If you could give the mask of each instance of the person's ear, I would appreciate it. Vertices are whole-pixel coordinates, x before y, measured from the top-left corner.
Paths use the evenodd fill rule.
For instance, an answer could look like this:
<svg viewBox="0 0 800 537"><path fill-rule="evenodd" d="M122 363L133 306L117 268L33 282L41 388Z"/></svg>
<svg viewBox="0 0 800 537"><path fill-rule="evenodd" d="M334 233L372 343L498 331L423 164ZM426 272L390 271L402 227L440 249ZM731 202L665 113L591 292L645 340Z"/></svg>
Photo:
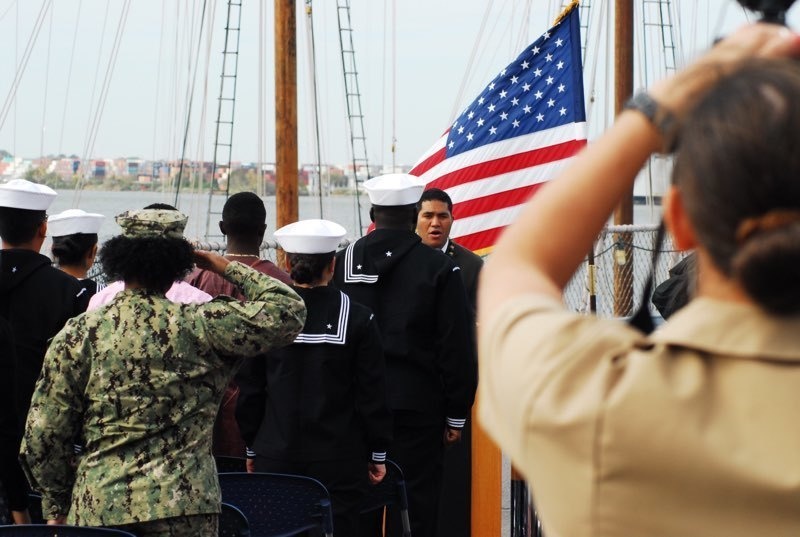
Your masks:
<svg viewBox="0 0 800 537"><path fill-rule="evenodd" d="M221 233L224 235L227 235L226 229L224 221L219 221L218 225Z"/></svg>
<svg viewBox="0 0 800 537"><path fill-rule="evenodd" d="M697 246L697 241L694 227L686 212L682 194L679 188L672 184L666 194L664 201L664 219L668 230L672 236L677 249L683 251L692 249Z"/></svg>
<svg viewBox="0 0 800 537"><path fill-rule="evenodd" d="M47 235L48 225L46 218L39 226L38 230L37 231L37 238L44 239L45 239Z"/></svg>
<svg viewBox="0 0 800 537"><path fill-rule="evenodd" d="M91 268L91 267L94 263L98 250L98 244L94 244L91 249L90 249L86 259L87 261L87 268Z"/></svg>

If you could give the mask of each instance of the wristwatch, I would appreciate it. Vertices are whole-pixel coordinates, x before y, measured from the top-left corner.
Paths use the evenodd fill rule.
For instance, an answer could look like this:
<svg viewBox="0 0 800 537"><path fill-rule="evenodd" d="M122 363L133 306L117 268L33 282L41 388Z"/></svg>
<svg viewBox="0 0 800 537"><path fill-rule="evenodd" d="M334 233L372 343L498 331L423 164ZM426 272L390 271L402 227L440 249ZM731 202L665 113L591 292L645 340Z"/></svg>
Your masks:
<svg viewBox="0 0 800 537"><path fill-rule="evenodd" d="M623 110L635 110L642 114L655 128L659 133L664 143L663 153L671 153L675 150L678 140L677 132L678 128L676 117L671 111L661 105L648 93L644 91L640 91L627 100L623 106Z"/></svg>

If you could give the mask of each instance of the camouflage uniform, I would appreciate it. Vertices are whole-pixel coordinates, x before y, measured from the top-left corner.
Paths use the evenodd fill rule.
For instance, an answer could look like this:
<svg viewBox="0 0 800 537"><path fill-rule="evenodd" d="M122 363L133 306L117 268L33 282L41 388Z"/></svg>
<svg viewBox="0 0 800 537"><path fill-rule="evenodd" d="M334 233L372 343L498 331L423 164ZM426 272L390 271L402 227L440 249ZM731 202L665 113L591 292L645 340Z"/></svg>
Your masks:
<svg viewBox="0 0 800 537"><path fill-rule="evenodd" d="M71 320L52 342L32 401L20 457L32 485L42 493L45 518L68 512L68 524L113 526L173 517L220 512L220 493L211 451L211 428L224 390L242 359L264 353L266 349L291 343L303 326L305 315L304 303L288 286L234 261L226 269L223 277L242 288L249 302L220 297L203 305L183 305L170 302L163 295L134 289L124 290L110 304ZM87 449L74 470L69 463L75 432L81 432Z"/></svg>

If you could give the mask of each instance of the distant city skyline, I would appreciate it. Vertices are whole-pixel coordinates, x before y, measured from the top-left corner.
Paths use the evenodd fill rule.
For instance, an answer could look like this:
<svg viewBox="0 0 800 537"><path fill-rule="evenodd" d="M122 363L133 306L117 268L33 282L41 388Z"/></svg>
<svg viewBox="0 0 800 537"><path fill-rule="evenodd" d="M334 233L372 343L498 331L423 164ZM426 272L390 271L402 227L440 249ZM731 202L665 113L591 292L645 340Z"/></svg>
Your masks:
<svg viewBox="0 0 800 537"><path fill-rule="evenodd" d="M7 117L0 131L0 148L26 159L61 153L89 158L136 157L149 160L179 159L186 117L188 82L197 69L186 159L211 161L227 2L220 0L206 2L213 27L206 26L200 48L200 63L194 63L202 4L199 0L175 3L152 0L56 0L41 23L41 29L13 101L8 100L18 62L22 62L40 8L48 2L0 0L0 102L6 102ZM370 164L382 165L411 165L430 146L464 105L509 60L547 28L560 8L561 0L506 0L489 13L486 0L410 0L379 2L352 2L352 21ZM262 162L274 162L273 25L272 1L243 1L239 80L232 160L257 163L259 154L258 131L258 78L260 68L264 78ZM350 160L335 4L313 2L322 162L346 163ZM690 7L699 22L679 40L686 54L707 46L716 32L726 33L746 19L733 0L711 0L699 8L693 0L675 0L678 5ZM316 162L310 91L308 36L304 1L297 0L298 90L300 164ZM101 101L103 82L121 14L130 5L102 115L93 131L91 109ZM484 19L484 34L468 78L465 73ZM259 26L264 28L264 51L259 55ZM393 122L396 126L396 154L391 154ZM592 8L600 17L603 1L594 0ZM393 26L397 30L396 50L390 38ZM797 7L791 12L790 23L798 22ZM97 137L93 144L86 139L91 131ZM393 64L398 81L392 86Z"/></svg>

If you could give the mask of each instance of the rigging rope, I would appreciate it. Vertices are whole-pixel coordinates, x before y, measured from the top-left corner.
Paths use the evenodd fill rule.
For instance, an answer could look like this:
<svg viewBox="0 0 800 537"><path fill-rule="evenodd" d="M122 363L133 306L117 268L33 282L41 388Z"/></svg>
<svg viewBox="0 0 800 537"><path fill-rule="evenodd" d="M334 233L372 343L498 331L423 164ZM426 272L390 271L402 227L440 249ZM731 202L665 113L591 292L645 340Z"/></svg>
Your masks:
<svg viewBox="0 0 800 537"><path fill-rule="evenodd" d="M53 22L53 10L49 10L49 24L45 71L44 96L42 110L42 122L40 134L40 148L39 155L44 157L44 140L46 124L47 101L49 85L50 61L52 44Z"/></svg>
<svg viewBox="0 0 800 537"><path fill-rule="evenodd" d="M13 0L9 5L7 9L1 14L0 15L0 22L6 17L11 10L12 9L17 5L18 0Z"/></svg>
<svg viewBox="0 0 800 537"><path fill-rule="evenodd" d="M207 0L203 0L200 27L198 34L197 50L194 68L194 74L190 82L191 89L189 93L188 108L186 118L184 133L183 144L175 194L174 202L174 206L178 207L178 202L182 178L185 162L191 116L192 107L194 95L194 87L196 79L197 67L199 63L200 46L202 37L205 19L205 15L207 4Z"/></svg>
<svg viewBox="0 0 800 537"><path fill-rule="evenodd" d="M71 85L73 65L76 47L78 33L82 7L82 0L79 0L72 41L66 86L64 101L62 109L61 127L60 132L58 146L58 153L62 155L64 131L66 122L66 115L68 107L69 97Z"/></svg>
<svg viewBox="0 0 800 537"><path fill-rule="evenodd" d="M160 21L159 44L159 48L156 73L154 113L153 120L153 132L152 136L153 140L151 177L155 180L155 176L156 166L155 168L156 155L159 111L160 93L160 86L161 70L165 36L165 30L166 26L164 23L166 16L166 2L162 2L162 8ZM160 176L160 168L159 173Z"/></svg>
<svg viewBox="0 0 800 537"><path fill-rule="evenodd" d="M105 74L100 94L89 134L89 138L84 155L84 161L89 158L94 149L102 118L113 74L125 29L130 8L131 0L125 0L122 9L110 55ZM82 191L81 188L76 188L75 199L76 207L80 200Z"/></svg>
<svg viewBox="0 0 800 537"><path fill-rule="evenodd" d="M490 0L487 4L481 22L477 37L474 44L466 67L465 74L455 100L454 105L449 118L448 124L452 124L455 120L461 110L462 102L466 88L467 82L474 70L474 65L482 38L484 34L487 22L492 9L494 0Z"/></svg>
<svg viewBox="0 0 800 537"><path fill-rule="evenodd" d="M22 58L17 66L14 79L8 94L2 108L0 108L0 129L2 129L10 111L16 102L16 93L23 75L25 71L33 49L48 11L52 4L52 0L44 0L25 48Z"/></svg>
<svg viewBox="0 0 800 537"><path fill-rule="evenodd" d="M82 172L76 185L74 196L74 204L77 205L78 193L86 175L89 174L87 156L87 148L89 143L92 112L92 108L95 98L102 56L103 45L105 41L106 30L110 6L110 3L106 2L102 28L100 35L101 37L97 52L98 53L95 68L95 72L91 95L89 101L89 112L87 115L86 136L81 157L82 166L81 168Z"/></svg>
<svg viewBox="0 0 800 537"><path fill-rule="evenodd" d="M311 5L311 0L306 0L306 20L309 51L310 58L309 67L309 73L311 80L312 91L310 97L313 102L313 125L314 131L313 144L317 160L317 181L319 201L319 218L323 219L323 198L322 175L322 163L320 147L320 134L319 121L318 98L318 89L316 73L316 54L312 6Z"/></svg>

